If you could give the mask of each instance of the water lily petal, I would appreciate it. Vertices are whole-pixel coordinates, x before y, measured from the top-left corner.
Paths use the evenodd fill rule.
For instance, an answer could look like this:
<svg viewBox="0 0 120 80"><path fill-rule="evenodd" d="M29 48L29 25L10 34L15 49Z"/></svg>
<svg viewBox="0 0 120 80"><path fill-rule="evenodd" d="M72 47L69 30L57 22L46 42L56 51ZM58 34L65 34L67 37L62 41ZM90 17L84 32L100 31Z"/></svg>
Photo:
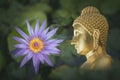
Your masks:
<svg viewBox="0 0 120 80"><path fill-rule="evenodd" d="M21 38L15 36L14 38L13 36L13 39L21 43L26 44L28 45L29 43L25 40Z"/></svg>
<svg viewBox="0 0 120 80"><path fill-rule="evenodd" d="M36 36L37 34L38 36L39 28L39 20L37 20L34 32Z"/></svg>
<svg viewBox="0 0 120 80"><path fill-rule="evenodd" d="M15 28L20 35L25 39L28 40L28 35L27 35L20 29L16 27Z"/></svg>
<svg viewBox="0 0 120 80"><path fill-rule="evenodd" d="M33 63L36 74L37 73L39 69L40 60L38 59L37 55L34 55L33 58Z"/></svg>
<svg viewBox="0 0 120 80"><path fill-rule="evenodd" d="M45 59L44 59L47 63L49 66L53 67L53 63L51 61L48 57L47 55L43 55Z"/></svg>
<svg viewBox="0 0 120 80"><path fill-rule="evenodd" d="M43 53L39 53L37 56L39 60L40 60L43 65L44 63L44 58L42 54Z"/></svg>
<svg viewBox="0 0 120 80"><path fill-rule="evenodd" d="M30 35L34 35L32 34L34 33L32 28L29 23L28 19L26 19L27 28Z"/></svg>
<svg viewBox="0 0 120 80"><path fill-rule="evenodd" d="M30 50L23 49L19 51L17 53L16 51L15 57L21 56L22 54L22 56L27 54L29 51Z"/></svg>
<svg viewBox="0 0 120 80"><path fill-rule="evenodd" d="M14 47L19 48L29 48L24 44L15 44Z"/></svg>
<svg viewBox="0 0 120 80"><path fill-rule="evenodd" d="M41 34L43 30L44 30L47 22L45 19L44 21L40 28L39 33L40 34Z"/></svg>
<svg viewBox="0 0 120 80"><path fill-rule="evenodd" d="M30 53L26 55L22 61L20 65L20 67L22 67L32 58L33 54L31 53Z"/></svg>
<svg viewBox="0 0 120 80"><path fill-rule="evenodd" d="M56 31L59 29L57 28L53 29L52 31L48 32L47 36L46 34L48 40L50 38L56 33Z"/></svg>

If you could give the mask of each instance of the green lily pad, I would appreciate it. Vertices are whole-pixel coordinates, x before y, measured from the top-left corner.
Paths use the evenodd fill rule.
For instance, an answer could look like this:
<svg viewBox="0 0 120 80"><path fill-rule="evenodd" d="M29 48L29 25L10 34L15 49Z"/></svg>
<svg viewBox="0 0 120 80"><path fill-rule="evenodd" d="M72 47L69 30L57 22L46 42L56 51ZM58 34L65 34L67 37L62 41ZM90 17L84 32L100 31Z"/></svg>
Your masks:
<svg viewBox="0 0 120 80"><path fill-rule="evenodd" d="M60 47L61 51L61 55L60 58L67 63L69 63L74 60L74 56L73 55L77 54L76 49L75 51L74 45L73 47L70 43L70 41L66 41L63 43L62 44Z"/></svg>
<svg viewBox="0 0 120 80"><path fill-rule="evenodd" d="M21 15L21 19L22 20L16 19L18 21L19 20L19 24L15 24L18 26L26 26L25 20L28 19L29 21L31 26L34 27L36 23L36 20L39 20L41 25L42 23L46 18L46 14L44 12L33 10L32 11L30 10L28 11L27 11Z"/></svg>

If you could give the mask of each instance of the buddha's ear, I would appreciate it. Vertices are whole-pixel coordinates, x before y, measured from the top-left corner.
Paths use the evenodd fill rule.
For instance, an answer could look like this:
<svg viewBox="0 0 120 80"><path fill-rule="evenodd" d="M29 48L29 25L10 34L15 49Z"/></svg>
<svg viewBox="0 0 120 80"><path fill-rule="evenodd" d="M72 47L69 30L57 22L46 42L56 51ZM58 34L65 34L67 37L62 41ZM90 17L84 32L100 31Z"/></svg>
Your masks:
<svg viewBox="0 0 120 80"><path fill-rule="evenodd" d="M94 40L93 44L95 49L97 49L99 42L100 31L97 29L96 28L93 32L93 42Z"/></svg>

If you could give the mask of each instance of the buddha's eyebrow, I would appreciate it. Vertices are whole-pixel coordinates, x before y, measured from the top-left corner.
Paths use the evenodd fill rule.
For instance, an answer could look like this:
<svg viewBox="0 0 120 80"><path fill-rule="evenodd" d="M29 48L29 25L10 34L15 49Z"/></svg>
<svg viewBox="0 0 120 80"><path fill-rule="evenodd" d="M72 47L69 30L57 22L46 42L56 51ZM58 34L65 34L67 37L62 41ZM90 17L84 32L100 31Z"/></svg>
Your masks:
<svg viewBox="0 0 120 80"><path fill-rule="evenodd" d="M82 29L78 27L74 27L74 29L78 30L82 30Z"/></svg>
<svg viewBox="0 0 120 80"><path fill-rule="evenodd" d="M81 32L86 33L86 31L82 28L74 27L74 30L79 31L83 31Z"/></svg>

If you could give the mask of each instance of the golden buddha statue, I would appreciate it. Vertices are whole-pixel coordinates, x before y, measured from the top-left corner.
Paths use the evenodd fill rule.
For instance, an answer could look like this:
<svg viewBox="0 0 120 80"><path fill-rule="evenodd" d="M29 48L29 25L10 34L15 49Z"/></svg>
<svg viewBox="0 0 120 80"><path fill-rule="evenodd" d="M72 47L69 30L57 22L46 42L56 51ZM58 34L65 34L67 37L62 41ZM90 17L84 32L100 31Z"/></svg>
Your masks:
<svg viewBox="0 0 120 80"><path fill-rule="evenodd" d="M107 39L108 31L108 23L105 17L101 14L97 8L90 6L87 7L82 10L82 11L80 16L75 19L73 23L74 33L73 40L72 38L71 44L75 46L76 49L78 54L83 55L88 59L82 64L81 68L84 69L93 69L91 70L100 69L106 69L110 67L112 63L112 59L107 53L105 48Z"/></svg>

